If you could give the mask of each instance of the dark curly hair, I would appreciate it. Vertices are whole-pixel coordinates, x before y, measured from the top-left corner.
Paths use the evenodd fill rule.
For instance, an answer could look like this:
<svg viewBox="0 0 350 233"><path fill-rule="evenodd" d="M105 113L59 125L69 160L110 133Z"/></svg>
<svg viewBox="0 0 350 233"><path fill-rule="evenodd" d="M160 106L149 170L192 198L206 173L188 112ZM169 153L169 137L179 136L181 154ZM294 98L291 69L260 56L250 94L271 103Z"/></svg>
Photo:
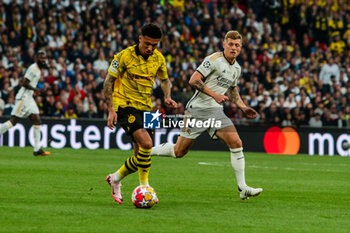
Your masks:
<svg viewBox="0 0 350 233"><path fill-rule="evenodd" d="M160 39L162 36L162 32L160 28L160 27L155 24L151 23L144 25L141 29L141 35L143 36L147 36L154 39Z"/></svg>

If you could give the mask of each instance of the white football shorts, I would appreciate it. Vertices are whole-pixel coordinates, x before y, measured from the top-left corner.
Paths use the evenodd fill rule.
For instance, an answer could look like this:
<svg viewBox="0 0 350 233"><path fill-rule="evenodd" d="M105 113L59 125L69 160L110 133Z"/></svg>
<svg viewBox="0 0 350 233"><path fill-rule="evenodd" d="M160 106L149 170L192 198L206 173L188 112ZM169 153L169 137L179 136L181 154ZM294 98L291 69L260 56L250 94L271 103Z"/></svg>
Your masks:
<svg viewBox="0 0 350 233"><path fill-rule="evenodd" d="M181 129L180 136L191 139L195 139L199 136L206 130L213 139L218 139L216 135L216 131L229 126L233 126L232 122L224 113L222 108L208 108L194 109L190 108L185 111L184 125Z"/></svg>
<svg viewBox="0 0 350 233"><path fill-rule="evenodd" d="M28 98L21 99L17 99L15 102L15 105L11 113L12 116L15 116L21 118L25 118L31 115L32 114L39 114L39 110L35 101L32 97L28 97Z"/></svg>

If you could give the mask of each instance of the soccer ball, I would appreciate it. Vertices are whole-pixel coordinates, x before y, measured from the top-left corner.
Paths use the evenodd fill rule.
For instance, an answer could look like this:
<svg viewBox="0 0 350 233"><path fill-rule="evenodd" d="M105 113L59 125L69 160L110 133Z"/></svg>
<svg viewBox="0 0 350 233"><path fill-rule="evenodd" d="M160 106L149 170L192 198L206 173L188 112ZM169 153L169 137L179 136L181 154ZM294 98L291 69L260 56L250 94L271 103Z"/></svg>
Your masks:
<svg viewBox="0 0 350 233"><path fill-rule="evenodd" d="M151 186L145 185L141 185L137 187L136 187L133 192L132 195L132 203L138 208L150 208L157 203L158 203L158 199L154 190Z"/></svg>

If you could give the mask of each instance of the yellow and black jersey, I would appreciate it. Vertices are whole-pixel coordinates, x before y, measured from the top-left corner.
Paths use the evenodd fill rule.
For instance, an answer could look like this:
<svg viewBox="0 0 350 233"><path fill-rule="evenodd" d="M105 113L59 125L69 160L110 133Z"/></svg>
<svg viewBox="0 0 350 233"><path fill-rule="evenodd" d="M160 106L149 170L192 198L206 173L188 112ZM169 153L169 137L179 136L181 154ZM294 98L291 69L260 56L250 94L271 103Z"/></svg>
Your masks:
<svg viewBox="0 0 350 233"><path fill-rule="evenodd" d="M155 77L158 76L159 79L164 80L168 78L166 63L162 54L156 49L154 51L152 55L145 59L140 53L137 45L135 45L127 48L114 56L114 58L109 67L108 72L111 76L116 77L116 80L114 85L113 100L113 104L116 112L119 106L124 108L127 107L132 107L139 110L145 111L149 111L152 109L151 96Z"/></svg>

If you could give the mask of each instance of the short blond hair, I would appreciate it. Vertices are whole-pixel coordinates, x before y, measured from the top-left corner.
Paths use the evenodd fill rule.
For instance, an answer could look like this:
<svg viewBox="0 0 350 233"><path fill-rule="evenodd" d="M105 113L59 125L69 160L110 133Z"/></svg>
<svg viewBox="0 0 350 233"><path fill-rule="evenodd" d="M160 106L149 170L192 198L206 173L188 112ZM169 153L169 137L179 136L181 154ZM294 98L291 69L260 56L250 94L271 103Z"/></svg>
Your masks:
<svg viewBox="0 0 350 233"><path fill-rule="evenodd" d="M225 36L224 40L226 41L230 38L231 39L235 39L233 40L237 39L239 39L242 41L240 42L244 42L242 40L242 36L238 31L232 30L230 31L228 31Z"/></svg>

